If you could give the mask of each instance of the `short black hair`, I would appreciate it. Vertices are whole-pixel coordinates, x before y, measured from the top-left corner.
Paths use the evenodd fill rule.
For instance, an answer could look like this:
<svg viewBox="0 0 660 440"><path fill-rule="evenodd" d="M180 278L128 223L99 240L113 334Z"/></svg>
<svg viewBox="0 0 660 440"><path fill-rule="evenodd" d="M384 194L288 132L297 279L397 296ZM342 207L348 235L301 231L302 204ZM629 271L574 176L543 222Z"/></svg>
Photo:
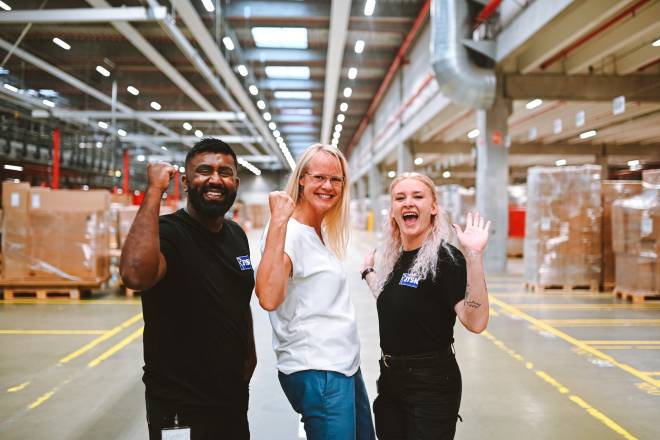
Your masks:
<svg viewBox="0 0 660 440"><path fill-rule="evenodd" d="M233 159L236 169L238 169L237 157L235 153L229 145L221 140L216 138L212 138L205 138L195 144L191 150L187 154L185 160L185 168L188 169L189 162L197 155L201 153L208 152L230 155Z"/></svg>

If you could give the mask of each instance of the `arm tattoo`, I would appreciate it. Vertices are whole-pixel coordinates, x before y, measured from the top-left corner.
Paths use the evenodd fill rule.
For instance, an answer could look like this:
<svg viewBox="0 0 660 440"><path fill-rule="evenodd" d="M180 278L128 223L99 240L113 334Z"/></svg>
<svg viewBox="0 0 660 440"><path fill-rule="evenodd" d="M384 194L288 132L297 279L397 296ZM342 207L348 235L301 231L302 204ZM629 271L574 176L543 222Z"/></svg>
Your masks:
<svg viewBox="0 0 660 440"><path fill-rule="evenodd" d="M479 302L469 299L470 293L470 285L468 281L466 288L466 293L464 301L464 305L465 307L469 307L474 309L478 309L482 304Z"/></svg>

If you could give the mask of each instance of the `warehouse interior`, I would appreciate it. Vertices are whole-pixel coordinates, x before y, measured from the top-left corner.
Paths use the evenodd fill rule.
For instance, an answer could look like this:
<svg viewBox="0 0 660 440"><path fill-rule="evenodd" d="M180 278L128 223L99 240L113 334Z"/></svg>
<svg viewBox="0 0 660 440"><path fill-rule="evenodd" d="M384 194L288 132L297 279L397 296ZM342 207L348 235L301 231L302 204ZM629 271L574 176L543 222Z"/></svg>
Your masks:
<svg viewBox="0 0 660 440"><path fill-rule="evenodd" d="M375 398L380 352L376 303L357 270L366 254L381 243L390 202L388 186L397 175L414 170L434 179L442 208L452 223L465 224L467 212L477 211L493 222L485 258L491 317L488 329L477 336L456 325L456 354L463 376L463 396L456 438L503 438L648 439L659 438L660 354L660 0L1 0L0 5L0 176L2 180L2 274L0 278L0 438L148 439L144 403L142 333L144 329L139 294L123 286L117 270L122 247L145 194L148 162L168 162L180 169L162 202L161 216L186 206L181 180L186 152L203 137L217 137L230 144L238 156L240 184L237 201L228 215L241 225L249 238L253 265L259 266L259 242L268 217L268 192L282 189L302 152L313 143L331 144L348 157L351 200L351 239L345 263L361 339L361 366L370 399ZM258 364L250 385L249 419L252 439L305 439L300 418L291 408L278 383L269 316L252 297Z"/></svg>

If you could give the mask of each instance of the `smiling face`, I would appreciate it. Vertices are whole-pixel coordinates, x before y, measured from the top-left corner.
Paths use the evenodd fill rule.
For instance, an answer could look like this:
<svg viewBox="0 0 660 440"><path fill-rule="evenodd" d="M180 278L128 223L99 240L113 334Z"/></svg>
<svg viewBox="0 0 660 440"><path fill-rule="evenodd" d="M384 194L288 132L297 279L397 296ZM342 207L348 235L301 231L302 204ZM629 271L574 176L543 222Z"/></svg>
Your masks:
<svg viewBox="0 0 660 440"><path fill-rule="evenodd" d="M188 194L188 200L198 214L208 217L219 217L224 215L232 205L236 197L239 181L237 176L236 165L232 157L226 154L209 152L203 152L193 157L190 161L183 179L184 189Z"/></svg>
<svg viewBox="0 0 660 440"><path fill-rule="evenodd" d="M336 157L324 152L319 152L310 159L306 171L299 180L299 185L302 186L301 197L301 202L308 206L318 215L322 217L340 200L343 190L344 180L344 176L340 162Z"/></svg>
<svg viewBox="0 0 660 440"><path fill-rule="evenodd" d="M432 217L438 214L438 207L430 188L425 184L419 180L412 178L405 178L391 188L391 216L398 226L404 246L408 250L420 247L431 227Z"/></svg>

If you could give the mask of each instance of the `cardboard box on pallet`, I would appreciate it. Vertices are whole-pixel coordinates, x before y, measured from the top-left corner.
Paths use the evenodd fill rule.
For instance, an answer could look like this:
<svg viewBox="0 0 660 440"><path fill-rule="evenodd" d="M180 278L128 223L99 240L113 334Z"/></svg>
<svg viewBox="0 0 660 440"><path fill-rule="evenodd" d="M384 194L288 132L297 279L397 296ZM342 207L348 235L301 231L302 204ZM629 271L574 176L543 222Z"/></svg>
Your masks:
<svg viewBox="0 0 660 440"><path fill-rule="evenodd" d="M24 285L34 281L45 281L52 282L54 286L61 282L100 283L109 277L108 218L110 195L107 191L90 191L52 190L40 188L22 188L25 200L13 207L11 198L17 189L3 186L3 191L8 190L9 204L7 211L7 219L3 226L3 249L7 262L3 268L3 278L5 282L14 282Z"/></svg>
<svg viewBox="0 0 660 440"><path fill-rule="evenodd" d="M117 222L119 246L121 248L124 243L139 209L139 206L133 205L120 207L117 211ZM159 215L164 215L173 213L174 209L166 205L161 205Z"/></svg>
<svg viewBox="0 0 660 440"><path fill-rule="evenodd" d="M24 182L18 183L11 181L5 181L2 185L2 198L4 214L3 225L3 240L2 244L3 264L3 275L15 278L27 276L28 271L24 262L28 260L29 244L28 201L30 189L30 185Z"/></svg>
<svg viewBox="0 0 660 440"><path fill-rule="evenodd" d="M577 167L533 167L528 170L527 199L524 252L525 279L527 283L537 285L592 286L600 281L601 252L601 222L602 210L600 196L600 166L586 165Z"/></svg>

